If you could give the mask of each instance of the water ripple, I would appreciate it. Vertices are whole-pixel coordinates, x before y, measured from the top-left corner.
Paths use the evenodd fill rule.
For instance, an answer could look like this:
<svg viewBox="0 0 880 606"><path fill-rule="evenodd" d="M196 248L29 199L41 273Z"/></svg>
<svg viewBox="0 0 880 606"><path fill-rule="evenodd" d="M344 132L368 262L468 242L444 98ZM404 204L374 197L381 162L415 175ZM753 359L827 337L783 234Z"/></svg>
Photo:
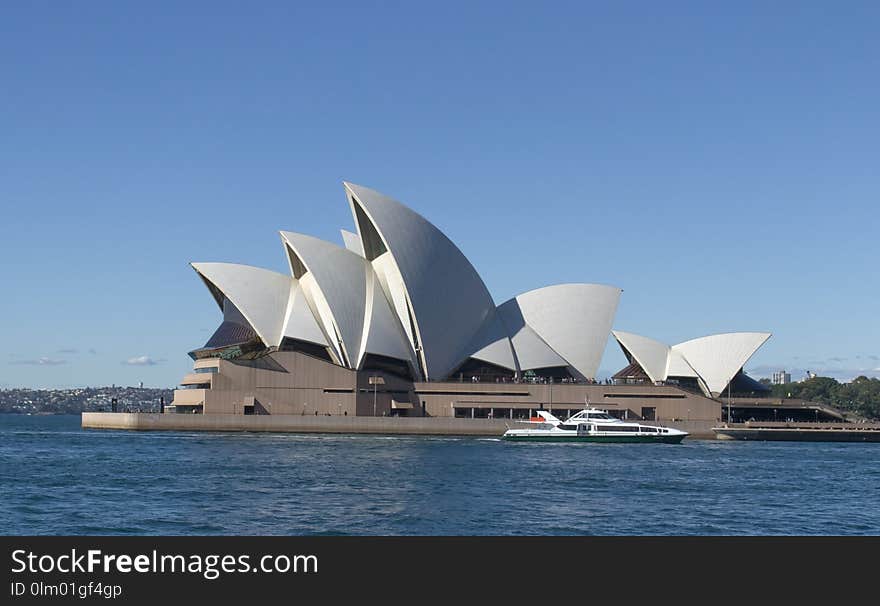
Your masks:
<svg viewBox="0 0 880 606"><path fill-rule="evenodd" d="M879 445L686 441L682 446L510 444L495 439L397 436L92 431L79 429L79 417L28 417L0 414L0 533L17 534L465 535L506 534L726 534L749 535L823 534L880 534L880 515L875 502L880 490Z"/></svg>

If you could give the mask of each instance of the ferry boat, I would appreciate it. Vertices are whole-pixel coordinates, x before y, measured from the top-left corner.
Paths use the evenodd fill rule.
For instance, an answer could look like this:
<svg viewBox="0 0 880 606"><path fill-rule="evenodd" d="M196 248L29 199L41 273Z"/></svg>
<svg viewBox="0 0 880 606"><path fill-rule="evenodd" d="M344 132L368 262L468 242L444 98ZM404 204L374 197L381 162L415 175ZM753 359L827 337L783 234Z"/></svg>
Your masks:
<svg viewBox="0 0 880 606"><path fill-rule="evenodd" d="M588 408L577 413L565 421L560 420L547 411L537 411L538 418L530 420L534 427L519 429L509 429L502 435L503 439L511 441L534 442L550 441L555 442L598 442L621 443L664 443L679 444L689 433L677 429L627 422L616 418L604 411L593 408Z"/></svg>

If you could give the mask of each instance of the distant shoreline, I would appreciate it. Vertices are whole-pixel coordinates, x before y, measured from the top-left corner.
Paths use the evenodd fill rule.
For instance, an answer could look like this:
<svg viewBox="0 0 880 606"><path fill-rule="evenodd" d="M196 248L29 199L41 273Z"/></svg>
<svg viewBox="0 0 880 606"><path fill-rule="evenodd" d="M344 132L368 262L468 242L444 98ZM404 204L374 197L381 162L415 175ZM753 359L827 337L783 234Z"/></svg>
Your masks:
<svg viewBox="0 0 880 606"><path fill-rule="evenodd" d="M27 412L16 411L0 411L0 415L17 416L79 416L82 414L77 412L55 411Z"/></svg>

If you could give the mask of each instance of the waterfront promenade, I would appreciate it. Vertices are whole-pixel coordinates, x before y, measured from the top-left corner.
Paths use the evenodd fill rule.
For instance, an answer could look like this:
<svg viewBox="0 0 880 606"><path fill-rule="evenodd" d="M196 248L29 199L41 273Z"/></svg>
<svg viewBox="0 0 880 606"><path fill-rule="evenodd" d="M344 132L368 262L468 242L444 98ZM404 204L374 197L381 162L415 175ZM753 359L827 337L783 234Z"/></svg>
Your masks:
<svg viewBox="0 0 880 606"><path fill-rule="evenodd" d="M500 437L507 428L525 428L530 424L506 419L469 419L445 417L393 417L282 415L226 415L83 412L82 417L82 427L90 429L105 429L187 431L235 431L258 432L362 434L409 435L447 435ZM712 422L686 422L662 423L689 432L690 438L705 439L715 439L711 430Z"/></svg>

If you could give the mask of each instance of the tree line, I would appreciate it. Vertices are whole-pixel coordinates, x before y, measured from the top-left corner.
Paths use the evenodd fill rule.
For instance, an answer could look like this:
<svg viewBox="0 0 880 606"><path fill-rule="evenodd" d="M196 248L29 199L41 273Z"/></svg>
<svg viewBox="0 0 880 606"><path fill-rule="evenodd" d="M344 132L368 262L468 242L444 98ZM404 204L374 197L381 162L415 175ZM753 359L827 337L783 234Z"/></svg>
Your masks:
<svg viewBox="0 0 880 606"><path fill-rule="evenodd" d="M859 416L871 419L880 419L880 379L860 376L848 383L840 383L833 378L817 376L803 381L770 386L774 397L787 398L796 398L829 405Z"/></svg>

